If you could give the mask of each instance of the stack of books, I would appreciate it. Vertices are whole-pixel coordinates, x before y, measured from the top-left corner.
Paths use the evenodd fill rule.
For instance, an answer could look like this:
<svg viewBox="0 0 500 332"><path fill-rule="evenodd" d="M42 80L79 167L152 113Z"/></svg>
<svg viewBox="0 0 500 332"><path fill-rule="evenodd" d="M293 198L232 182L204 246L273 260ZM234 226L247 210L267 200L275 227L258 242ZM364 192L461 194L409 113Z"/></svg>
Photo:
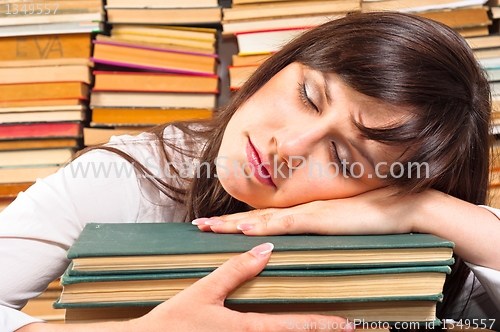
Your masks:
<svg viewBox="0 0 500 332"><path fill-rule="evenodd" d="M68 257L72 262L61 279L63 290L54 307L66 309L66 322L85 322L128 319L141 316L163 301L167 300L212 271L232 256L244 252L261 243L272 242L275 247L267 267L257 276L246 281L228 295L225 305L234 310L273 313L313 313L342 316L356 322L417 322L432 324L436 321L436 303L442 300L442 287L453 260L453 243L427 234L412 234L365 236L335 236L301 235L250 237L240 234L218 234L200 231L189 223L146 223L142 224L88 224L68 252Z"/></svg>
<svg viewBox="0 0 500 332"><path fill-rule="evenodd" d="M467 37L487 35L489 34L488 26L492 24L488 14L489 8L486 4L488 0L474 0L466 1L448 0L436 2L437 1L403 0L363 0L361 4L362 12L392 10L413 13L441 22L453 28L463 36Z"/></svg>
<svg viewBox="0 0 500 332"><path fill-rule="evenodd" d="M232 65L228 67L231 91L238 89L256 69L261 62L271 54L279 50L284 44L311 28L327 21L343 17L348 13L360 11L360 2L356 0L341 0L303 1L295 0L271 2L263 0L236 0L232 2L232 8L223 8L222 32L226 38L235 37L238 47L238 53L233 56Z"/></svg>
<svg viewBox="0 0 500 332"><path fill-rule="evenodd" d="M82 122L86 117L89 87L92 82L90 57L92 33L99 28L103 15L101 0L69 0L60 2L48 0L41 1L36 3L16 0L10 0L0 5L0 185L0 198L11 199L34 183L37 178L49 175L57 170L61 165L70 160L73 152L80 144Z"/></svg>
<svg viewBox="0 0 500 332"><path fill-rule="evenodd" d="M90 127L84 130L84 145L91 145L105 141L117 132L148 128L161 123L188 120L210 118L215 107L218 93L218 82L217 29L209 26L220 24L221 10L216 0L200 0L183 3L181 8L178 1L160 1L115 0L107 2L106 8L111 29L110 36L98 35L94 43L94 52L92 60L96 63L95 85L92 90L90 106L92 113Z"/></svg>

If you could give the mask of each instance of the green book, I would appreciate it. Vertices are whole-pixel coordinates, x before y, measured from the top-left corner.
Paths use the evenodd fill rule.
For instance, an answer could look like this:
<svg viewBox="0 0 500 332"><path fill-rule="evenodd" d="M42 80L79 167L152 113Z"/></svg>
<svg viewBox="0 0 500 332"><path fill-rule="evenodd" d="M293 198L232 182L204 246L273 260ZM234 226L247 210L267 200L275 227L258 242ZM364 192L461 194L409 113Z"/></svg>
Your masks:
<svg viewBox="0 0 500 332"><path fill-rule="evenodd" d="M80 236L69 250L66 256L73 261L69 275L88 275L144 273L155 272L211 271L233 256L249 250L253 247L265 242L272 242L275 246L266 270L281 269L323 269L448 265L453 263L453 243L429 234L369 235L355 236L292 235L274 236L248 236L241 234L219 234L208 232L202 232L196 227L188 223L149 223L95 224L91 223L86 225Z"/></svg>
<svg viewBox="0 0 500 332"><path fill-rule="evenodd" d="M441 293L446 276L451 270L449 266L420 266L416 267L341 269L268 270L263 271L257 276L246 281L228 295L227 301L234 303L322 302L364 300L395 300L399 298L434 296ZM105 275L72 276L67 273L69 268L61 278L63 289L59 302L65 304L80 303L125 303L163 301L175 296L178 292L188 287L211 272L181 272Z"/></svg>

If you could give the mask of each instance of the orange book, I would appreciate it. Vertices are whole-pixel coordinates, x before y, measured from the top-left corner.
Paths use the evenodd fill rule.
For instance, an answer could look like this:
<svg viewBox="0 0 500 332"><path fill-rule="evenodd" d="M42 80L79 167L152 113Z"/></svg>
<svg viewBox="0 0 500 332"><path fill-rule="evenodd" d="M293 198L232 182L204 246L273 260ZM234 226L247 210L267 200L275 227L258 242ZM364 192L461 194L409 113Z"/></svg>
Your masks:
<svg viewBox="0 0 500 332"><path fill-rule="evenodd" d="M88 94L88 85L80 82L52 82L50 83L38 83L16 84L8 84L0 85L0 100L9 101L38 100L36 99L62 99L66 98L71 99L77 99L86 98Z"/></svg>
<svg viewBox="0 0 500 332"><path fill-rule="evenodd" d="M18 193L24 191L25 191L35 182L27 182L25 183L0 183L0 198L13 198L17 197Z"/></svg>
<svg viewBox="0 0 500 332"><path fill-rule="evenodd" d="M118 126L123 125L154 125L169 122L202 119L208 119L212 117L212 111L205 109L151 109L129 108L95 108L92 112L92 124L95 125Z"/></svg>
<svg viewBox="0 0 500 332"><path fill-rule="evenodd" d="M20 150L33 149L63 148L78 148L78 143L77 139L73 138L62 138L58 139L56 138L54 139L32 139L16 140L0 141L0 151Z"/></svg>
<svg viewBox="0 0 500 332"><path fill-rule="evenodd" d="M16 198L1 198L0 196L0 212L1 212Z"/></svg>
<svg viewBox="0 0 500 332"><path fill-rule="evenodd" d="M0 47L0 61L19 60L53 59L70 58L89 58L91 55L91 39L90 34L86 33L80 34L41 35L11 37L6 37L2 38L2 47Z"/></svg>
<svg viewBox="0 0 500 332"><path fill-rule="evenodd" d="M183 52L168 50L164 48L145 46L139 44L133 45L129 43L125 44L114 41L94 40L95 47L92 61L108 65L171 72L199 75L214 75L216 71L218 60L217 55L189 52Z"/></svg>
<svg viewBox="0 0 500 332"><path fill-rule="evenodd" d="M266 54L246 55L242 55L236 54L238 55L232 55L232 66L244 66L255 65L259 65L261 64L271 56L271 54Z"/></svg>
<svg viewBox="0 0 500 332"><path fill-rule="evenodd" d="M85 97L76 98L60 99L31 100L13 100L15 101L3 100L5 101L0 100L0 112L2 112L2 108L19 108L15 111L23 111L22 108L26 108L26 111L31 111L35 108L48 111L54 107L75 106L82 106L82 99L87 99L86 95ZM9 112L14 112L14 110L9 110Z"/></svg>
<svg viewBox="0 0 500 332"><path fill-rule="evenodd" d="M246 66L228 66L230 81L230 86L231 90L235 90L239 89L256 70L259 66L257 65L250 65Z"/></svg>
<svg viewBox="0 0 500 332"><path fill-rule="evenodd" d="M134 72L117 72L95 71L95 84L93 90L112 91L122 91L179 92L197 92L218 93L218 76L200 76L156 73Z"/></svg>

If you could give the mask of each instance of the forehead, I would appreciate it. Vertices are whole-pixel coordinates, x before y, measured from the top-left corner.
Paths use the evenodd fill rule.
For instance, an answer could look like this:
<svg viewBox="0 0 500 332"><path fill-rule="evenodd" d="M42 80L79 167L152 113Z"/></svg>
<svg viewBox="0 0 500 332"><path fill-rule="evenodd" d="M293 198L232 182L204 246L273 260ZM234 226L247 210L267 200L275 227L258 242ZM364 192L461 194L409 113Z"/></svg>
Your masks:
<svg viewBox="0 0 500 332"><path fill-rule="evenodd" d="M325 88L329 90L330 95L339 97L342 101L343 106L350 112L353 119L364 126L370 128L388 128L400 125L408 121L411 114L408 107L393 105L387 102L364 94L347 85L341 77L335 73L324 73L311 69L307 69L315 76L321 76L326 83Z"/></svg>

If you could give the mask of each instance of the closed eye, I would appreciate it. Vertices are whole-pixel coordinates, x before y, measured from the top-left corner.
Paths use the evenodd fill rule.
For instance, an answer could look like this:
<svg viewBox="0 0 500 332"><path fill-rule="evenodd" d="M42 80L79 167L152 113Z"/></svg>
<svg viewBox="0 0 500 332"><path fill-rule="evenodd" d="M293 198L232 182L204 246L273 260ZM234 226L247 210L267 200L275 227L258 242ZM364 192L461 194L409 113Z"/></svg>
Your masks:
<svg viewBox="0 0 500 332"><path fill-rule="evenodd" d="M319 109L309 97L307 91L306 85L304 82L300 83L301 82L298 83L299 87L299 95L302 101L305 105L307 107L315 111L316 112L320 113L320 111Z"/></svg>
<svg viewBox="0 0 500 332"><path fill-rule="evenodd" d="M339 168L343 168L343 174L350 175L350 172L347 166L347 163L342 163L342 161L338 153L338 151L335 142L332 141L331 148L333 158L337 164L338 164Z"/></svg>

